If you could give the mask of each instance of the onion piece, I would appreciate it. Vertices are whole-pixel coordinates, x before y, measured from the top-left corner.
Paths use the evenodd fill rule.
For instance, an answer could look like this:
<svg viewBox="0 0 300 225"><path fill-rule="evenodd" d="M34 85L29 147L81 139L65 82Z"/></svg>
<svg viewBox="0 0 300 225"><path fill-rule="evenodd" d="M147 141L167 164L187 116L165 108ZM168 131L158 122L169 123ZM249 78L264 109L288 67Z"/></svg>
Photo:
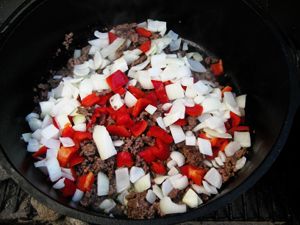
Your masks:
<svg viewBox="0 0 300 225"><path fill-rule="evenodd" d="M60 137L60 139L59 137L60 141L64 147L71 147L75 145L74 141L70 138L68 137Z"/></svg>
<svg viewBox="0 0 300 225"><path fill-rule="evenodd" d="M185 163L185 159L184 155L180 152L176 151L172 151L170 155L170 158L175 161L178 166L180 167L184 165Z"/></svg>
<svg viewBox="0 0 300 225"><path fill-rule="evenodd" d="M52 187L55 189L61 189L65 187L65 182L64 184L65 178L62 178L58 180Z"/></svg>
<svg viewBox="0 0 300 225"><path fill-rule="evenodd" d="M46 159L45 159L38 161L34 163L34 166L37 168L42 167L46 167Z"/></svg>
<svg viewBox="0 0 300 225"><path fill-rule="evenodd" d="M109 56L112 57L114 57L115 53L119 47L120 47L124 44L125 40L126 39L121 38L117 38L116 40L106 47L101 50L100 52L103 58L105 58Z"/></svg>
<svg viewBox="0 0 300 225"><path fill-rule="evenodd" d="M176 51L180 49L180 47L182 39L180 38L176 39L178 40L172 40L170 44L170 51Z"/></svg>
<svg viewBox="0 0 300 225"><path fill-rule="evenodd" d="M116 147L119 147L123 145L124 143L124 141L122 140L115 140L117 141L113 141L113 145Z"/></svg>
<svg viewBox="0 0 300 225"><path fill-rule="evenodd" d="M163 118L163 122L166 128L167 127L171 125L177 121L179 118L180 120L181 114L181 112L176 112L178 113L170 114L169 114Z"/></svg>
<svg viewBox="0 0 300 225"><path fill-rule="evenodd" d="M224 167L224 164L221 158L219 157L215 157L214 159L217 164L222 167L223 165Z"/></svg>
<svg viewBox="0 0 300 225"><path fill-rule="evenodd" d="M165 35L167 36L173 40L177 40L179 35L173 31L172 30L168 30L170 31Z"/></svg>
<svg viewBox="0 0 300 225"><path fill-rule="evenodd" d="M64 129L64 128L67 124L71 124L71 123L67 115L57 115L59 116L55 116L55 121L58 126L60 130Z"/></svg>
<svg viewBox="0 0 300 225"><path fill-rule="evenodd" d="M189 184L188 179L186 176L182 176L181 174L178 174L173 176L181 175L181 177L174 179L172 179L170 178L171 183L173 187L179 190L184 190L188 185Z"/></svg>
<svg viewBox="0 0 300 225"><path fill-rule="evenodd" d="M96 145L101 159L104 160L105 160L111 157L112 156L117 154L117 152L114 146L111 138L105 126L96 125L94 128L93 135L93 139Z"/></svg>
<svg viewBox="0 0 300 225"><path fill-rule="evenodd" d="M28 142L32 136L32 134L30 133L23 133L22 135L22 139L24 142Z"/></svg>
<svg viewBox="0 0 300 225"><path fill-rule="evenodd" d="M198 136L197 140L197 144L201 153L207 155L211 156L213 155L212 150L212 149L210 141L202 138L199 138Z"/></svg>
<svg viewBox="0 0 300 225"><path fill-rule="evenodd" d="M127 201L126 196L130 193L126 190L122 192L120 192L122 193L118 195L117 199L122 205L126 205L127 203Z"/></svg>
<svg viewBox="0 0 300 225"><path fill-rule="evenodd" d="M42 121L36 118L31 118L28 120L28 124L30 128L32 131L36 131L36 130L41 128L42 126Z"/></svg>
<svg viewBox="0 0 300 225"><path fill-rule="evenodd" d="M115 170L116 181L116 185L117 193L119 193L123 191L128 189L130 186L130 182L128 168L119 168Z"/></svg>
<svg viewBox="0 0 300 225"><path fill-rule="evenodd" d="M191 86L187 86L186 91L185 89L185 93L186 97L190 98L194 98L197 97L197 92L194 88L192 84Z"/></svg>
<svg viewBox="0 0 300 225"><path fill-rule="evenodd" d="M154 67L155 68L150 68L147 70L149 75L152 79L155 78L156 80L159 79L160 75L162 71L160 68Z"/></svg>
<svg viewBox="0 0 300 225"><path fill-rule="evenodd" d="M154 68L165 68L166 66L166 54L156 54L158 55L153 55L151 58L151 67Z"/></svg>
<svg viewBox="0 0 300 225"><path fill-rule="evenodd" d="M106 174L105 174L101 172L99 172L97 176L97 195L99 196L103 196L108 195L109 191L109 180Z"/></svg>
<svg viewBox="0 0 300 225"><path fill-rule="evenodd" d="M218 192L216 188L216 187L213 186L209 184L204 180L202 182L203 186L207 192L209 192L211 194L218 194Z"/></svg>
<svg viewBox="0 0 300 225"><path fill-rule="evenodd" d="M79 123L81 124L77 124L72 127L74 129L72 130L78 131L85 132L87 128L86 125L86 123Z"/></svg>
<svg viewBox="0 0 300 225"><path fill-rule="evenodd" d="M90 79L91 79L93 87L94 92L95 91L100 91L98 92L105 90L109 90L110 88L106 81L107 76L103 75L99 75L98 74L94 75L91 75Z"/></svg>
<svg viewBox="0 0 300 225"><path fill-rule="evenodd" d="M215 168L211 168L205 175L204 178L207 182L219 189L222 185L222 177L219 172Z"/></svg>
<svg viewBox="0 0 300 225"><path fill-rule="evenodd" d="M108 46L109 44L109 39L107 38L103 39L105 38L96 38L98 39L94 39L87 42L92 46L94 46L100 49Z"/></svg>
<svg viewBox="0 0 300 225"><path fill-rule="evenodd" d="M159 126L160 127L165 130L166 130L166 124L165 126L164 121L162 117L158 117L157 119L156 117L156 121Z"/></svg>
<svg viewBox="0 0 300 225"><path fill-rule="evenodd" d="M150 175L149 173L145 175L138 180L134 183L134 187L136 192L142 192L150 188L151 186L151 182Z"/></svg>
<svg viewBox="0 0 300 225"><path fill-rule="evenodd" d="M142 87L143 88L148 90L150 89L154 89L154 87L151 81L151 78L147 70L140 70L142 71L137 71L136 76L137 80L138 80Z"/></svg>
<svg viewBox="0 0 300 225"><path fill-rule="evenodd" d="M74 194L72 198L72 201L75 202L79 202L82 198L84 194L84 192L79 189L76 189Z"/></svg>
<svg viewBox="0 0 300 225"><path fill-rule="evenodd" d="M41 110L41 117L43 117L47 115L49 115L52 110L53 106L54 108L55 103L50 101L41 101L43 102L39 102L39 103Z"/></svg>
<svg viewBox="0 0 300 225"><path fill-rule="evenodd" d="M39 149L41 145L40 145L39 141L33 138L31 138L28 140L27 151L30 152L37 152Z"/></svg>
<svg viewBox="0 0 300 225"><path fill-rule="evenodd" d="M232 92L224 92L223 102L225 103L229 110L240 116L241 116L241 115L238 104L237 103L234 97Z"/></svg>
<svg viewBox="0 0 300 225"><path fill-rule="evenodd" d="M52 124L48 126L42 130L42 137L44 137L46 139L57 138L59 134L59 130Z"/></svg>
<svg viewBox="0 0 300 225"><path fill-rule="evenodd" d="M114 62L111 67L111 73L113 73L118 70L122 70L120 71L125 72L128 70L128 66L126 60L123 58L125 57L121 57L116 60Z"/></svg>
<svg viewBox="0 0 300 225"><path fill-rule="evenodd" d="M115 200L109 199L105 199L99 206L100 209L104 210L105 213L109 213L116 205L117 204L113 201Z"/></svg>
<svg viewBox="0 0 300 225"><path fill-rule="evenodd" d="M205 85L203 81L201 80L197 81L197 82L193 84L193 87L198 94L199 95L204 95L208 94L211 90L211 88L209 86Z"/></svg>
<svg viewBox="0 0 300 225"><path fill-rule="evenodd" d="M25 117L25 120L28 122L32 119L34 118L39 119L39 115L36 113L32 113L34 112L30 113Z"/></svg>
<svg viewBox="0 0 300 225"><path fill-rule="evenodd" d="M167 111L172 107L172 103L166 103L162 105L162 109L165 111Z"/></svg>
<svg viewBox="0 0 300 225"><path fill-rule="evenodd" d="M242 169L246 163L246 157L243 156L243 157L237 160L236 163L235 167L235 171Z"/></svg>
<svg viewBox="0 0 300 225"><path fill-rule="evenodd" d="M185 141L185 134L182 128L180 127L182 126L176 125L170 125L169 127L175 144L179 143L183 141Z"/></svg>
<svg viewBox="0 0 300 225"><path fill-rule="evenodd" d="M53 182L58 180L58 179L62 177L62 173L58 160L55 158L50 158L46 160L46 165L50 180Z"/></svg>
<svg viewBox="0 0 300 225"><path fill-rule="evenodd" d="M221 103L219 99L212 97L208 97L210 98L205 98L202 103L203 109L203 113L207 113L217 110L221 107Z"/></svg>
<svg viewBox="0 0 300 225"><path fill-rule="evenodd" d="M147 29L150 31L155 32L159 32L161 36L165 36L164 35L167 29L167 23L165 21L161 21L148 19L147 22Z"/></svg>
<svg viewBox="0 0 300 225"><path fill-rule="evenodd" d="M238 107L239 107L243 109L246 107L246 95L241 95L237 97L236 96L236 100Z"/></svg>
<svg viewBox="0 0 300 225"><path fill-rule="evenodd" d="M248 132L239 132L235 131L234 134L234 141L239 142L242 148L243 147L251 147L251 142L250 133Z"/></svg>
<svg viewBox="0 0 300 225"><path fill-rule="evenodd" d="M146 200L151 204L153 204L155 202L156 198L156 196L154 192L150 189L147 191L146 198Z"/></svg>
<svg viewBox="0 0 300 225"><path fill-rule="evenodd" d="M44 137L41 141L41 145L42 144L48 148L50 148L50 149L58 151L58 150L60 147L60 141L55 139L44 139Z"/></svg>
<svg viewBox="0 0 300 225"><path fill-rule="evenodd" d="M164 198L160 200L160 209L162 213L166 215L167 214L181 213L185 213L187 210L187 208L185 204L177 204L173 202L172 201L170 197L164 197Z"/></svg>
<svg viewBox="0 0 300 225"><path fill-rule="evenodd" d="M132 107L136 104L137 100L137 98L132 94L128 91L126 91L125 97L124 99L126 106L130 108L131 107Z"/></svg>
<svg viewBox="0 0 300 225"><path fill-rule="evenodd" d="M233 137L228 133L220 133L218 132L208 128L204 128L204 132L208 135L212 137L221 138L227 139L231 139Z"/></svg>
<svg viewBox="0 0 300 225"><path fill-rule="evenodd" d="M163 195L166 196L173 190L173 187L171 183L170 179L166 179L162 184L161 188L162 190Z"/></svg>
<svg viewBox="0 0 300 225"><path fill-rule="evenodd" d="M179 174L179 171L175 168L177 167L170 167L172 168L168 171L168 175L171 176Z"/></svg>
<svg viewBox="0 0 300 225"><path fill-rule="evenodd" d="M43 130L40 129L38 129L32 133L31 136L33 138L39 141L43 138L42 137L41 131Z"/></svg>
<svg viewBox="0 0 300 225"><path fill-rule="evenodd" d="M185 136L185 144L188 146L195 146L196 144L196 138L194 134L192 133L194 132L188 131L185 133L186 138Z"/></svg>
<svg viewBox="0 0 300 225"><path fill-rule="evenodd" d="M235 141L231 141L230 143L226 145L225 150L224 150L227 157L233 156L241 147L240 143Z"/></svg>
<svg viewBox="0 0 300 225"><path fill-rule="evenodd" d="M194 191L199 194L204 194L210 196L211 194L205 190L206 189L202 186L196 185L197 184L193 184L191 185Z"/></svg>
<svg viewBox="0 0 300 225"><path fill-rule="evenodd" d="M174 168L177 164L176 161L172 160L171 160L167 162L167 166L170 170L173 166Z"/></svg>
<svg viewBox="0 0 300 225"><path fill-rule="evenodd" d="M196 193L190 188L188 190L183 197L182 202L189 206L190 208L194 208L198 207L198 205L202 204L202 201Z"/></svg>
<svg viewBox="0 0 300 225"><path fill-rule="evenodd" d="M189 65L188 65L191 69L192 71L202 73L206 72L206 68L198 61L190 59L187 58L187 61Z"/></svg>
<svg viewBox="0 0 300 225"><path fill-rule="evenodd" d="M86 79L82 80L82 81L79 86L79 94L81 99L83 99L87 96L91 94L93 90L93 84L91 79Z"/></svg>
<svg viewBox="0 0 300 225"><path fill-rule="evenodd" d="M124 104L124 102L119 93L116 94L110 97L109 101L112 107L115 111L121 108Z"/></svg>
<svg viewBox="0 0 300 225"><path fill-rule="evenodd" d="M152 189L156 196L160 199L162 199L164 196L161 189L158 185L157 186L156 184L152 186Z"/></svg>
<svg viewBox="0 0 300 225"><path fill-rule="evenodd" d="M145 111L149 113L151 115L153 115L157 109L158 108L150 104L145 108Z"/></svg>
<svg viewBox="0 0 300 225"><path fill-rule="evenodd" d="M139 64L132 67L131 68L130 70L135 71L140 71L144 69L150 62L149 56L144 62Z"/></svg>
<svg viewBox="0 0 300 225"><path fill-rule="evenodd" d="M130 180L133 184L134 183L139 180L139 179L145 175L145 173L143 169L142 168L133 166L130 170Z"/></svg>
<svg viewBox="0 0 300 225"><path fill-rule="evenodd" d="M168 178L170 177L168 176L157 176L157 178L156 176L154 180L155 184L161 184Z"/></svg>

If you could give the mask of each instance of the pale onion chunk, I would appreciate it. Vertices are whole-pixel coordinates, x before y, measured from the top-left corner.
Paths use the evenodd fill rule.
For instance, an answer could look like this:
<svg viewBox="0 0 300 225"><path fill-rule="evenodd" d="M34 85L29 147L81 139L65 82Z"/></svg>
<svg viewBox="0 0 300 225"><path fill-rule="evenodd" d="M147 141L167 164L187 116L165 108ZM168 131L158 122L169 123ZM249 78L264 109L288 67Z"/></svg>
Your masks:
<svg viewBox="0 0 300 225"><path fill-rule="evenodd" d="M118 93L110 97L109 101L113 109L116 110L120 109L124 104L124 100L121 98L120 93L119 95Z"/></svg>
<svg viewBox="0 0 300 225"><path fill-rule="evenodd" d="M159 32L161 36L165 36L164 35L167 29L167 23L165 21L161 21L148 19L147 22L147 29L153 32Z"/></svg>
<svg viewBox="0 0 300 225"><path fill-rule="evenodd" d="M160 200L160 209L163 214L167 215L167 214L184 213L187 211L187 208L185 204L177 204L173 202L172 201L170 197L165 197Z"/></svg>
<svg viewBox="0 0 300 225"><path fill-rule="evenodd" d="M183 197L182 202L189 206L190 208L194 208L199 207L197 206L203 203L202 201L196 193L190 188L188 190Z"/></svg>
<svg viewBox="0 0 300 225"><path fill-rule="evenodd" d="M154 68L165 68L166 66L166 54L156 54L158 55L153 55L151 58L151 67Z"/></svg>
<svg viewBox="0 0 300 225"><path fill-rule="evenodd" d="M116 181L116 185L117 193L121 193L122 191L127 190L130 186L130 179L129 175L128 168L119 168L115 170Z"/></svg>
<svg viewBox="0 0 300 225"><path fill-rule="evenodd" d="M155 202L156 198L156 196L154 192L150 189L147 191L146 198L146 200L151 204L153 204Z"/></svg>
<svg viewBox="0 0 300 225"><path fill-rule="evenodd" d="M145 175L138 180L134 183L134 187L136 192L142 192L150 188L151 186L151 180L150 175L149 173Z"/></svg>
<svg viewBox="0 0 300 225"><path fill-rule="evenodd" d="M203 109L203 113L209 113L216 110L219 110L220 106L221 108L221 103L219 99L214 97L208 97L210 98L205 98L202 103Z"/></svg>
<svg viewBox="0 0 300 225"><path fill-rule="evenodd" d="M124 99L126 106L130 108L131 107L132 107L136 104L137 100L135 96L128 91L126 91L125 97Z"/></svg>
<svg viewBox="0 0 300 225"><path fill-rule="evenodd" d="M195 146L196 144L196 138L194 134L192 133L194 132L188 131L187 131L185 135L186 135L185 144L188 146Z"/></svg>
<svg viewBox="0 0 300 225"><path fill-rule="evenodd" d="M154 89L154 87L151 81L151 78L147 70L140 70L142 71L137 71L136 73L136 77L139 82L141 85L143 89L148 89L146 90Z"/></svg>
<svg viewBox="0 0 300 225"><path fill-rule="evenodd" d="M218 192L216 188L216 187L213 186L209 184L204 180L202 182L204 188L208 193L213 194L218 194Z"/></svg>
<svg viewBox="0 0 300 225"><path fill-rule="evenodd" d="M152 189L156 196L160 199L162 199L164 197L163 193L161 189L158 185L156 185L156 184L152 186Z"/></svg>
<svg viewBox="0 0 300 225"><path fill-rule="evenodd" d="M212 156L213 152L212 154L212 149L210 141L205 139L201 138L198 137L197 140L197 144L201 153L205 155L207 155Z"/></svg>
<svg viewBox="0 0 300 225"><path fill-rule="evenodd" d="M150 104L145 108L145 111L149 113L151 115L153 115L157 109L158 108Z"/></svg>
<svg viewBox="0 0 300 225"><path fill-rule="evenodd" d="M238 106L243 109L246 107L246 95L239 95L241 96L236 97L236 101Z"/></svg>
<svg viewBox="0 0 300 225"><path fill-rule="evenodd" d="M173 100L177 99L184 98L184 91L181 85L179 84L181 83L173 83L175 84L170 84L165 86L166 92L169 99L169 100Z"/></svg>
<svg viewBox="0 0 300 225"><path fill-rule="evenodd" d="M243 156L243 157L237 160L235 167L235 171L242 169L246 163L246 157Z"/></svg>
<svg viewBox="0 0 300 225"><path fill-rule="evenodd" d="M42 137L46 138L44 139L58 138L59 132L59 130L52 124L48 126L43 129L41 135L42 133Z"/></svg>
<svg viewBox="0 0 300 225"><path fill-rule="evenodd" d="M99 172L97 176L97 195L100 196L104 196L108 194L109 192L109 180L106 174L105 174L101 172Z"/></svg>
<svg viewBox="0 0 300 225"><path fill-rule="evenodd" d="M225 149L225 153L227 157L233 156L239 149L240 151L241 146L239 142L233 141L230 142L230 143L226 145Z"/></svg>
<svg viewBox="0 0 300 225"><path fill-rule="evenodd" d="M178 166L180 167L184 165L185 163L185 158L183 154L181 152L177 151L172 151L170 155L170 158L175 161Z"/></svg>
<svg viewBox="0 0 300 225"><path fill-rule="evenodd" d="M131 183L135 183L137 181L142 177L146 174L145 173L143 169L142 168L133 166L130 170L130 179Z"/></svg>
<svg viewBox="0 0 300 225"><path fill-rule="evenodd" d="M243 147L251 147L251 142L250 133L248 132L241 132L235 131L234 134L234 141L239 142L242 148Z"/></svg>
<svg viewBox="0 0 300 225"><path fill-rule="evenodd" d="M205 175L204 178L208 183L219 189L222 185L222 177L219 172L215 168L211 168Z"/></svg>

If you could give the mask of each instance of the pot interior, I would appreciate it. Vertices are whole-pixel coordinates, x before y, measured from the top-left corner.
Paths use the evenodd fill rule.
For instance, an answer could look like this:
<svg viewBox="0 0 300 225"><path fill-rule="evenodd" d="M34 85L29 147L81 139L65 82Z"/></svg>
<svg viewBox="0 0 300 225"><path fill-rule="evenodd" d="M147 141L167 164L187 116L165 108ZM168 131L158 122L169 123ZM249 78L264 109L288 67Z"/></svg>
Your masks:
<svg viewBox="0 0 300 225"><path fill-rule="evenodd" d="M224 187L220 194L203 207L216 207L220 198L246 180L248 176L252 174L270 152L279 135L282 126L285 121L289 102L289 82L287 61L279 43L271 31L254 12L250 10L242 1L219 1L215 0L198 2L189 0L176 2L155 0L149 1L130 0L126 1L117 0L113 1L95 0L70 0L62 1L45 1L36 8L27 13L13 28L0 49L0 87L2 105L0 113L0 143L11 165L29 182L39 191L44 193L46 198L51 198L64 205L91 214L91 211L71 203L51 189L51 185L40 171L34 168L32 159L26 151L26 146L20 139L21 134L30 131L23 118L33 109L33 87L37 85L43 76L48 76L49 63L55 67L62 66L66 61L68 56L64 55L56 59L54 65L52 56L63 40L65 33L74 32L76 45L80 46L87 41L88 37L92 37L93 30L127 22L141 22L149 18L168 21L168 28L178 33L181 37L193 41L224 60L225 69L233 85L242 93L247 93L247 106L246 113L249 118L251 126L255 131L253 146L249 155L249 161L241 172ZM201 214L201 206L197 213Z"/></svg>

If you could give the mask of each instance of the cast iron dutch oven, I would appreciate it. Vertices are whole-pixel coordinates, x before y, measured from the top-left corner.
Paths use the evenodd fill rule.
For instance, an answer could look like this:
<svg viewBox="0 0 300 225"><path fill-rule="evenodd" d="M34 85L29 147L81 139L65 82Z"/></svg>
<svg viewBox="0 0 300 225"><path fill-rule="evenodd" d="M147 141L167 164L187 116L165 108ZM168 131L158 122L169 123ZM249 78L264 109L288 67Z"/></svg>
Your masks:
<svg viewBox="0 0 300 225"><path fill-rule="evenodd" d="M270 167L280 152L287 138L297 106L298 84L294 64L294 59L284 37L271 20L256 10L248 2L231 0L225 1L212 0L208 1L169 1L151 0L147 1L135 0L46 0L41 1L27 1L11 20L11 24L2 34L0 45L0 78L1 82L0 91L1 100L0 121L1 164L7 169L24 190L49 207L63 214L95 223L112 224L171 224L193 219L216 209L234 199L253 185ZM148 18L163 20L168 22L168 26L183 37L200 45L224 60L225 69L234 86L243 93L248 93L247 113L250 117L251 127L255 128L255 137L253 141L253 147L249 155L250 160L236 178L232 179L223 189L221 193L197 209L191 210L184 214L170 216L149 220L133 220L113 218L94 212L73 204L68 200L60 196L53 190L43 174L38 170L34 168L30 155L26 151L25 144L20 141L20 136L24 132L29 130L23 118L33 109L33 88L47 72L49 65L49 60L63 39L65 33L72 31L79 37L94 29L128 22L141 22ZM64 57L59 66L66 62Z"/></svg>

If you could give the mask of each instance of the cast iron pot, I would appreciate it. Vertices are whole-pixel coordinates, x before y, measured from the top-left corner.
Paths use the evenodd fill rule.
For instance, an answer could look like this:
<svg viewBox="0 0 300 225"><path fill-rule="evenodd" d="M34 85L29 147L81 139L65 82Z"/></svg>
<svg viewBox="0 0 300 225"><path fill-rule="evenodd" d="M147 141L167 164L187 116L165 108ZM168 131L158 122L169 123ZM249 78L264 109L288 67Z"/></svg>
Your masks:
<svg viewBox="0 0 300 225"><path fill-rule="evenodd" d="M293 59L284 37L269 19L258 11L253 9L252 5L243 1L219 1L215 0L207 1L170 1L113 0L109 1L101 0L57 0L47 1L27 1L11 19L11 24L3 33L0 45L0 77L1 81L0 92L1 100L0 123L1 163L11 174L24 190L49 207L63 214L95 223L112 224L171 224L193 219L218 208L232 200L252 186L269 168L280 152L287 138L297 106L297 82ZM213 53L224 60L225 69L234 86L243 93L247 93L247 113L250 117L251 126L255 129L255 138L253 142L253 147L249 155L250 160L236 178L224 186L221 193L197 209L191 210L183 214L148 220L134 220L111 218L105 215L93 212L75 204L60 196L52 189L46 178L40 171L33 167L31 156L26 152L25 144L19 139L22 133L29 130L24 120L25 115L33 109L33 88L47 72L49 61L54 51L63 39L65 33L72 31L79 37L87 31L92 32L96 25L100 28L126 22L141 22L148 18L168 21L168 26L185 38L202 46L208 51ZM65 62L65 57L61 62Z"/></svg>

